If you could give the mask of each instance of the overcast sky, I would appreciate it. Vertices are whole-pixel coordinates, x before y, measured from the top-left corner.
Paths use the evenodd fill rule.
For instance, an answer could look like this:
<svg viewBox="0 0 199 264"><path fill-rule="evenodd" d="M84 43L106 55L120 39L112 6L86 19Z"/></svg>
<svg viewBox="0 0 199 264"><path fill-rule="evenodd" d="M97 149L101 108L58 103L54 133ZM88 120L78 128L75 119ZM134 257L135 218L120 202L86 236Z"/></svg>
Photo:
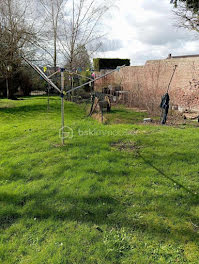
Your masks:
<svg viewBox="0 0 199 264"><path fill-rule="evenodd" d="M174 15L172 12L172 5L170 4L170 0L118 0L118 8L114 8L111 13L111 15L105 19L105 26L108 32L102 52L97 55L101 57L118 58L131 58L131 65L139 65L144 64L146 60L166 58L170 52L173 55L199 54L199 42L196 33L190 32L183 29L178 29L174 26L175 22Z"/></svg>

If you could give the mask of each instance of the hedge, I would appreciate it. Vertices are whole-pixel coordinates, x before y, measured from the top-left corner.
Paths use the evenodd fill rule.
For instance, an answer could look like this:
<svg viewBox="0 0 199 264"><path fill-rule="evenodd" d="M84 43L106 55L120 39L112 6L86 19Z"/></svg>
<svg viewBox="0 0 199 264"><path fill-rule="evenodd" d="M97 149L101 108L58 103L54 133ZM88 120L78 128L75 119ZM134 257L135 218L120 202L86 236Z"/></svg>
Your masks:
<svg viewBox="0 0 199 264"><path fill-rule="evenodd" d="M124 66L122 65L130 66L130 59L117 59L119 58L112 59L108 58L110 59L104 58L95 58L94 60L93 58L94 69L95 71L99 71L103 69L116 69L118 65L119 66Z"/></svg>

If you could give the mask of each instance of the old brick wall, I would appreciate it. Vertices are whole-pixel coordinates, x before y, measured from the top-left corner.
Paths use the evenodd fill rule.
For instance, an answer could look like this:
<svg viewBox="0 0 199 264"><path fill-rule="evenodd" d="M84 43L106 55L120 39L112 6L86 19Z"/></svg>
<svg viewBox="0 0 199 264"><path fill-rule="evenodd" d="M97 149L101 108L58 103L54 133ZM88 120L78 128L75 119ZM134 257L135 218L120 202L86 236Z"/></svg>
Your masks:
<svg viewBox="0 0 199 264"><path fill-rule="evenodd" d="M130 106L137 106L144 107L149 110L153 110L159 106L161 100L161 96L166 93L168 85L174 69L174 66L177 65L177 67L169 92L171 100L171 105L177 106L180 111L188 110L199 111L199 57L189 57L185 58L174 58L162 60L147 61L144 66L131 66L121 69L120 72L116 72L96 82L95 87L96 90L101 90L102 87L107 87L110 83L114 86L121 85L122 89L130 92L126 96L126 103ZM96 74L99 75L106 71Z"/></svg>

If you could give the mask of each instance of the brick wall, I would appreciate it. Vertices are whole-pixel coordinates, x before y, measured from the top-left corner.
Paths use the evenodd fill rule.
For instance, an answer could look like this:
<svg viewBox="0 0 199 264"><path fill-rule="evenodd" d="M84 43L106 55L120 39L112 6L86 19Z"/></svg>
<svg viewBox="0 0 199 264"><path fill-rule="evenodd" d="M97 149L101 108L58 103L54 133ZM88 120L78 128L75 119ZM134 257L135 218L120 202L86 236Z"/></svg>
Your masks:
<svg viewBox="0 0 199 264"><path fill-rule="evenodd" d="M187 109L199 112L199 57L187 57L185 58L174 58L162 60L147 61L144 66L131 66L121 69L120 72L116 72L96 82L95 85L95 90L101 90L102 87L107 87L110 83L114 86L121 85L122 89L129 92L125 99L126 103L131 106L139 106L147 108L148 110L152 110L158 107L160 103L162 94L166 93L169 82L173 72L174 66L178 65L169 92L171 100L171 105L178 106L179 111L183 111ZM98 75L104 73L104 71L96 74Z"/></svg>

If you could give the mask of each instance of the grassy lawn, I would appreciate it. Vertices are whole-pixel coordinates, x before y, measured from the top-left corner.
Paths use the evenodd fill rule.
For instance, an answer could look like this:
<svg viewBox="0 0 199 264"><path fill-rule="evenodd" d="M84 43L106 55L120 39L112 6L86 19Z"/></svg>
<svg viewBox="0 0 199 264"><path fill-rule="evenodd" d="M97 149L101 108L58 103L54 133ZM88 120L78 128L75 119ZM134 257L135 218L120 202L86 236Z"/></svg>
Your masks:
<svg viewBox="0 0 199 264"><path fill-rule="evenodd" d="M84 106L65 102L65 119L66 125L73 129L73 138L67 138L65 146L60 145L59 131L61 122L60 107L60 98L51 97L49 114L47 110L47 99L43 97L35 97L17 101L0 100L0 263L14 264L18 263L87 264L124 264L199 263L199 128L186 126L174 127L146 125L140 123L147 113L138 113L122 108L114 108L109 117L109 123L104 125L91 118L87 118Z"/></svg>

